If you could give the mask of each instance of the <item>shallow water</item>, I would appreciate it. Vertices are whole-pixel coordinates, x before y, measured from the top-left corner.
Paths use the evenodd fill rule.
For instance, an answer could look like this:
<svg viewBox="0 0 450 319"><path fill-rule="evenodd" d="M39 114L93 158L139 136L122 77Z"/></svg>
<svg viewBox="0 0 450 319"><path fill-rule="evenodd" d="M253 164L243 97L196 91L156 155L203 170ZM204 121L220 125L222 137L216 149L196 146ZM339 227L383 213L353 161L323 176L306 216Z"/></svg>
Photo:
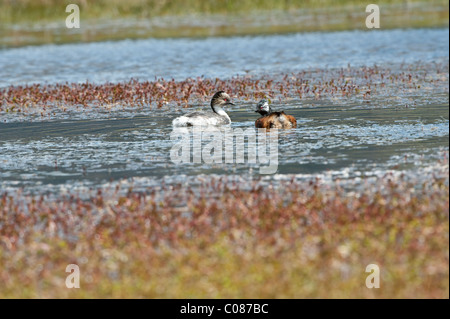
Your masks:
<svg viewBox="0 0 450 319"><path fill-rule="evenodd" d="M325 68L370 65L376 64L381 65L386 64L448 61L449 43L449 29L413 29L409 30L347 31L343 32L311 33L266 36L194 39L154 39L78 44L32 46L20 48L0 50L0 87L30 83L93 82L110 82L126 81L132 78L143 80L153 80L157 77L180 79L203 76L210 78L227 78L237 75L249 74L254 75L302 71L307 68Z"/></svg>
<svg viewBox="0 0 450 319"><path fill-rule="evenodd" d="M259 176L261 167L266 167L258 157L256 163L249 163L248 154L244 154L244 163L236 163L236 158L230 163L225 163L225 156L219 163L207 164L203 158L200 163L192 163L194 152L190 143L190 163L174 163L170 151L178 141L169 139L172 132L171 121L177 114L164 111L155 111L153 115L109 120L99 120L57 121L36 123L15 123L3 124L0 142L1 164L0 177L2 188L26 186L37 189L44 185L54 185L77 182L94 187L109 181L132 177L148 177L149 181L167 176L179 176L178 182L183 180L184 176L193 176L201 174ZM322 106L313 108L291 109L287 112L299 118L298 129L279 131L276 174L322 174L328 171L338 171L343 178L360 176L375 170L404 169L423 167L443 159L448 151L449 135L448 105L429 105L412 109L365 109L352 106ZM252 128L256 116L248 111L237 108L229 112L234 122L230 129ZM205 137L201 149L211 140ZM245 140L245 148L252 147L252 143ZM221 149L225 151L223 143Z"/></svg>
<svg viewBox="0 0 450 319"><path fill-rule="evenodd" d="M427 30L398 30L371 32L360 31L269 36L197 39L123 41L72 45L29 47L17 49L0 50L0 86L35 82L39 83L123 81L133 77L144 80L160 77L181 79L200 76L228 78L237 74L251 73L251 76L280 74L303 70L307 68L321 68L325 73L332 67L343 67L349 64L390 66L399 69L402 64L411 65L439 62L448 65L448 29L431 29ZM172 131L171 121L180 114L180 110L169 107L163 109L102 111L94 109L78 114L63 114L37 121L29 114L15 122L11 117L18 117L17 113L2 114L0 129L0 187L2 191L23 186L30 192L42 192L78 186L95 188L123 178L139 178L142 187L156 185L168 177L177 183L199 175L241 176L248 180L261 176L259 168L267 166L261 162L249 163L247 152L244 163L174 163L170 154L175 142L169 138ZM311 100L297 100L275 101L274 108L284 110L298 119L298 128L279 132L276 176L304 176L309 178L333 172L333 176L343 178L367 176L390 170L416 170L432 166L439 162L448 163L449 131L448 75L438 73L438 78L444 78L431 89L417 91L389 89L384 95L374 96L370 104L354 98ZM254 129L255 114L253 102L235 101L238 105L228 110L233 123L230 129Z"/></svg>

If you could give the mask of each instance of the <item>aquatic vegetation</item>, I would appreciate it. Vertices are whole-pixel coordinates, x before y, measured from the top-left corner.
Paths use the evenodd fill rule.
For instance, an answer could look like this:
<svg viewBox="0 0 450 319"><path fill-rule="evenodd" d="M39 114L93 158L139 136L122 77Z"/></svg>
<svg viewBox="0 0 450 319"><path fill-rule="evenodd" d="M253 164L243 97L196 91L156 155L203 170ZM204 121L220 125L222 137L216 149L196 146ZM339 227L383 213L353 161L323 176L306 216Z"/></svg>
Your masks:
<svg viewBox="0 0 450 319"><path fill-rule="evenodd" d="M390 65L335 69L313 69L287 74L239 76L224 79L199 77L182 80L161 79L112 83L90 83L40 84L0 88L0 120L17 118L27 120L27 125L3 125L2 130L2 176L0 202L0 297L67 297L252 298L347 297L370 298L406 297L449 298L449 237L448 114L448 62ZM264 179L234 171L242 180L230 181L231 176L178 176L164 166L168 161L162 144L169 133L146 118L114 123L99 123L97 127L110 125L109 131L94 131L90 123L76 132L73 140L66 134L82 122L28 125L37 113L44 117L64 112L72 121L76 112L92 116L101 113L116 115L125 108L128 117L145 109L158 120L175 109L207 104L213 93L224 89L246 106L263 98L289 102L289 107L302 107L311 100L321 113L320 103L331 105L326 114L333 114L335 104L347 110L354 107L366 113L366 108L394 107L382 116L356 121L356 113L316 119L312 116L304 120L314 122L316 134L299 134L303 139L288 138L285 149L293 159L289 164L322 163L323 172L307 171L297 175L275 175ZM358 165L369 166L368 158L375 153L384 155L383 166L374 166L368 171L356 171L342 149L359 150L361 145L372 152L359 152ZM381 267L381 290L365 288L366 266L373 263ZM81 271L81 289L66 289L67 264L78 264ZM104 181L101 173L123 165L131 178ZM300 152L294 146L303 142L311 149L325 149L328 154ZM398 108L414 108L417 101L421 112L391 116ZM149 178L154 173L141 169L143 161L164 176L163 181ZM334 158L328 153L337 154L346 166L338 172L331 169ZM41 176L53 175L63 184L48 186ZM342 121L331 130L329 121ZM421 111L431 113L430 117L423 120ZM430 100L440 102L433 110ZM396 152L385 152L387 145ZM77 193L91 187L87 193Z"/></svg>
<svg viewBox="0 0 450 319"><path fill-rule="evenodd" d="M129 189L100 189L87 200L74 195L54 197L50 195L26 196L19 191L0 194L0 297L201 297L255 298L310 297L414 297L449 298L449 245L449 188L448 163L443 167L446 177L435 177L418 185L411 177L387 175L369 183L361 182L357 193L348 190L356 188L351 181L322 184L319 180L310 182L284 181L276 187L265 187L256 182L246 190L236 184L213 178L196 187L172 185L140 192ZM381 289L366 289L365 284L365 266L374 262L382 268ZM65 288L66 266L73 263L79 265L81 273L81 289Z"/></svg>
<svg viewBox="0 0 450 319"><path fill-rule="evenodd" d="M448 93L448 63L439 63L428 64L424 63L416 65L404 65L401 69L393 70L388 67L352 67L328 70L324 69L308 70L297 73L257 77L251 76L238 76L228 79L191 78L181 81L158 79L154 81L143 81L131 80L127 82L97 84L93 83L39 84L0 88L0 114L10 112L51 114L52 111L69 112L79 109L84 110L100 110L105 111L118 108L136 109L171 106L178 107L187 107L192 104L207 102L216 91L223 90L230 93L233 97L246 101L254 101L264 98L283 100L290 99L312 99L316 100L327 99L331 100L352 98L359 102L363 103L377 97L415 96L429 93L435 90Z"/></svg>

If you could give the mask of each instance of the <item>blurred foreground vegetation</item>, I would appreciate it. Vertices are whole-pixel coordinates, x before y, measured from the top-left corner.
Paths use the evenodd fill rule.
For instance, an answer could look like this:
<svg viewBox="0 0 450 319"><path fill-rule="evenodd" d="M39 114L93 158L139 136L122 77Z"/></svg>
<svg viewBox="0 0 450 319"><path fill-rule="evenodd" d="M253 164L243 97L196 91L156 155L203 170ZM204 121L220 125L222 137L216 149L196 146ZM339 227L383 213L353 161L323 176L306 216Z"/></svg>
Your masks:
<svg viewBox="0 0 450 319"><path fill-rule="evenodd" d="M14 193L0 195L0 298L237 298L449 298L449 216L448 177L435 177L417 187L417 182L388 174L374 182L364 181L358 193L348 191L336 184L286 182L277 189L256 186L249 190L230 189L218 179L196 190L179 186L146 194L130 190L122 194L101 189L87 201L73 195L55 199L45 196L29 197ZM80 267L81 289L67 289L65 284L67 264L76 264ZM380 266L380 289L366 288L366 267L369 263ZM444 158L441 164L448 175L448 160Z"/></svg>

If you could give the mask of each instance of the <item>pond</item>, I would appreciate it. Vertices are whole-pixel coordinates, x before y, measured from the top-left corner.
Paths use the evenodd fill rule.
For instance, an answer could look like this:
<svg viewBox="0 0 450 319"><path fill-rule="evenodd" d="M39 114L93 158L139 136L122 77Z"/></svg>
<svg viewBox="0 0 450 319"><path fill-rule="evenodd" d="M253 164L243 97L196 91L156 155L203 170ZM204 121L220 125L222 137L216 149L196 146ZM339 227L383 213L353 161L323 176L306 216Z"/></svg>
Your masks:
<svg viewBox="0 0 450 319"><path fill-rule="evenodd" d="M377 65L399 69L404 65L439 63L444 65L444 81L433 90L411 96L402 91L391 90L390 94L396 97L379 95L368 105L358 99L320 100L305 100L293 98L285 101L274 101L274 108L283 110L297 118L299 128L278 132L276 177L282 175L308 179L327 174L340 178L361 177L391 170L415 171L440 161L448 155L449 141L448 71L448 29L418 29L371 32L356 31L247 37L155 40L156 39L16 48L0 51L0 86L19 85L35 83L94 82L99 83L125 81L134 78L140 80L153 80L158 77L180 79L202 76L209 78L229 78L236 75L262 76L284 74L309 69L321 69L324 73L329 69L351 66ZM94 110L79 116L55 116L46 120L30 120L25 117L18 121L11 120L11 115L0 115L0 186L2 190L24 187L30 192L49 191L81 186L95 188L123 178L137 178L143 188L158 184L168 176L172 182L184 182L188 176L240 176L249 180L260 176L260 163L174 163L170 155L175 142L171 138L173 118L180 115L180 109L166 108L135 111L116 111L106 115ZM237 98L236 105L227 110L232 120L230 131L253 129L257 115L254 111L256 101L241 101ZM405 100L412 102L412 106L405 106Z"/></svg>
<svg viewBox="0 0 450 319"><path fill-rule="evenodd" d="M132 78L142 80L152 80L159 78L182 80L190 77L225 78L237 75L250 74L254 75L295 72L308 68L329 68L366 65L366 66L387 64L448 61L449 43L449 29L414 29L410 30L320 32L265 36L226 37L199 39L154 39L78 44L31 46L20 48L0 50L0 87L30 83L98 82L96 83L126 81Z"/></svg>

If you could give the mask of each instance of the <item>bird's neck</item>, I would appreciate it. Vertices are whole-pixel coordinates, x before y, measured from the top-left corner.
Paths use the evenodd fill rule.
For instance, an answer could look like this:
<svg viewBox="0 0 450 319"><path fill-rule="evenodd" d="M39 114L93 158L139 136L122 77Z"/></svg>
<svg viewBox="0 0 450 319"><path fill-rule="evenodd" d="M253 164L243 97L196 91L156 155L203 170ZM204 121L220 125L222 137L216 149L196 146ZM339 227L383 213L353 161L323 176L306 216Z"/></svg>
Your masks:
<svg viewBox="0 0 450 319"><path fill-rule="evenodd" d="M212 106L213 111L218 115L222 117L226 118L230 121L231 121L228 115L223 109L222 107L218 106Z"/></svg>
<svg viewBox="0 0 450 319"><path fill-rule="evenodd" d="M269 107L269 111L262 110L260 111L259 112L261 116L266 116L272 113L272 111Z"/></svg>
<svg viewBox="0 0 450 319"><path fill-rule="evenodd" d="M211 107L213 111L214 112L219 115L222 115L220 114L225 113L226 115L226 113L221 106L217 105L211 105Z"/></svg>

